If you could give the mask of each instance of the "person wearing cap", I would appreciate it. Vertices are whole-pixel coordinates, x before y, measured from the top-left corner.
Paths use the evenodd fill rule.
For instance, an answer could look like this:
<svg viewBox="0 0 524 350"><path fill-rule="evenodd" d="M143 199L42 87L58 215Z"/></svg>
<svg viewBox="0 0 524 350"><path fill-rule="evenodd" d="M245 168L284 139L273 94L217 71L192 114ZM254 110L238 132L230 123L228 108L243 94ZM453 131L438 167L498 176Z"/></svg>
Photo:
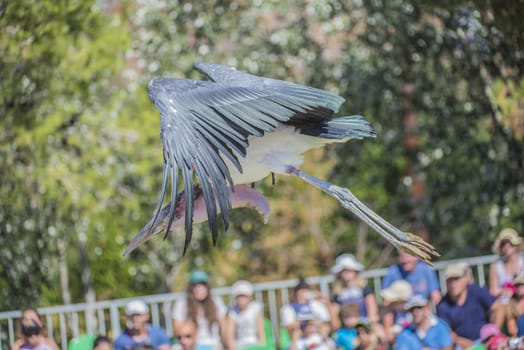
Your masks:
<svg viewBox="0 0 524 350"><path fill-rule="evenodd" d="M292 338L294 333L299 330L305 319L315 319L319 324L319 328L323 336L327 336L331 331L331 321L334 316L334 311L328 298L322 293L313 291L308 283L301 278L294 289L294 302L284 305L281 309L281 323L288 331L290 337Z"/></svg>
<svg viewBox="0 0 524 350"><path fill-rule="evenodd" d="M384 289L379 293L383 301L383 307L381 311L381 318L383 329L383 339L389 344L394 344L397 337L401 330L411 322L411 315L405 311L404 306L407 301L414 294L410 283L404 280L397 280L388 287Z"/></svg>
<svg viewBox="0 0 524 350"><path fill-rule="evenodd" d="M395 350L411 350L428 349L453 350L453 343L449 327L445 321L439 318L432 313L429 307L428 302L422 295L414 295L405 303L404 308L412 317L412 322L400 332L396 340L395 345Z"/></svg>
<svg viewBox="0 0 524 350"><path fill-rule="evenodd" d="M176 301L174 306L172 315L173 323L173 330L176 331L181 322L188 320L193 321L197 326L197 343L201 346L208 346L208 348L216 350L223 348L222 334L225 330L225 317L227 310L226 306L221 299L213 295L209 283L209 275L204 271L193 271L190 273L188 286L186 290L185 297Z"/></svg>
<svg viewBox="0 0 524 350"><path fill-rule="evenodd" d="M134 350L146 346L150 346L154 350L170 350L171 342L164 329L161 328L148 323L149 319L149 307L142 299L135 299L130 301L126 304L125 311L127 322L127 327L116 339L114 343L114 350Z"/></svg>
<svg viewBox="0 0 524 350"><path fill-rule="evenodd" d="M441 318L450 326L452 333L452 338L455 346L459 346L464 349L471 346L480 339L480 330L483 325L492 321L500 319L500 303L496 301L495 297L489 293L488 289L481 287L471 281L471 272L467 263L463 262L449 264L445 269L445 273L447 292L443 299L437 306L437 316Z"/></svg>
<svg viewBox="0 0 524 350"><path fill-rule="evenodd" d="M384 288L388 288L394 281L401 280L405 280L411 284L414 294L419 294L429 300L435 305L440 301L442 297L436 273L431 266L426 263L421 261L416 257L404 252L399 252L398 263L389 267L383 279L382 286Z"/></svg>
<svg viewBox="0 0 524 350"><path fill-rule="evenodd" d="M263 306L260 302L253 300L254 288L250 282L243 280L239 280L232 285L232 295L234 299L234 304L230 308L226 320L226 337L229 350L238 350L247 346L258 345L265 345L264 321Z"/></svg>
<svg viewBox="0 0 524 350"><path fill-rule="evenodd" d="M507 340L507 336L500 331L499 327L494 324L488 323L481 327L480 332L480 342L473 346L467 349L470 350L496 350Z"/></svg>
<svg viewBox="0 0 524 350"><path fill-rule="evenodd" d="M492 247L493 252L499 256L499 259L490 265L489 272L489 287L490 293L496 296L503 294L504 290L504 284L512 281L513 277L524 272L524 256L522 255L520 250L522 239L514 229L510 228L505 228L498 235ZM511 296L505 295L507 297Z"/></svg>
<svg viewBox="0 0 524 350"><path fill-rule="evenodd" d="M510 336L524 336L524 274L518 274L512 281L512 285L514 289L514 292L505 310L505 317L502 329L503 327L507 332Z"/></svg>
<svg viewBox="0 0 524 350"><path fill-rule="evenodd" d="M331 272L335 277L335 281L333 287L333 294L331 300L336 314L339 315L341 307L346 304L358 304L361 318L367 318L373 324L378 323L378 307L376 299L371 289L367 285L366 281L360 277L360 273L364 268L362 264L356 260L352 254L341 254L335 261L335 265L331 268Z"/></svg>

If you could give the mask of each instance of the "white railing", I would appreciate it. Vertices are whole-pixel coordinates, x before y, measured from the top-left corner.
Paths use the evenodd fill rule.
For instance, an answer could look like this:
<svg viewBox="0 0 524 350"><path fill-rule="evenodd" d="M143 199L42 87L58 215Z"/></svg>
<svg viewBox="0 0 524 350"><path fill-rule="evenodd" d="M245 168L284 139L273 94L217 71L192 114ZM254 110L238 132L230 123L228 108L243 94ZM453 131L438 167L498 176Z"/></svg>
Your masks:
<svg viewBox="0 0 524 350"><path fill-rule="evenodd" d="M67 350L68 341L84 334L103 334L108 335L114 339L121 331L125 321L123 308L130 298L88 303L39 308L39 312L45 318L48 334L58 342L62 350ZM275 335L278 335L280 306L290 301L290 290L297 284L297 279L283 280L254 284L256 299L266 305L265 314L271 321ZM183 297L185 293L179 292L144 296L139 296L150 305L151 322L166 329L169 336L173 336L171 313L175 301ZM477 283L485 285L487 268L490 263L497 259L495 255L477 257L436 262L434 266L437 273L442 291L445 293L445 282L443 274L444 267L453 262L462 261L468 262L471 267ZM21 315L21 310L0 312L0 341L3 349L9 349L16 339L15 326ZM366 278L380 301L378 293L381 289L382 278L386 272L386 268L363 271L362 276ZM324 293L329 294L331 282L334 276L328 275L306 278L307 282ZM227 306L230 301L230 287L213 288L213 293L223 298Z"/></svg>

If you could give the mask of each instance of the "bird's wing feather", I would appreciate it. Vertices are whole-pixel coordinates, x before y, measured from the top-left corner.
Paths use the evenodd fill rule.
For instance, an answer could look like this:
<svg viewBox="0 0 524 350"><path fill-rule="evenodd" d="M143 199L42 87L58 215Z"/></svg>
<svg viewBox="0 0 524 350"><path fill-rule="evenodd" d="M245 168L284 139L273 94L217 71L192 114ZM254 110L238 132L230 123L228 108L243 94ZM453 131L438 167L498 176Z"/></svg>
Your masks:
<svg viewBox="0 0 524 350"><path fill-rule="evenodd" d="M227 230L229 213L231 205L227 187L235 185L223 157L227 157L241 173L241 167L237 157L246 155L247 139L249 135L261 136L266 132L271 132L298 113L306 113L324 106L324 98L327 92L293 84L275 89L269 88L265 85L237 86L207 81L197 81L185 79L170 79L164 78L152 80L149 85L149 95L161 113L161 135L164 151L164 171L171 175L171 210L170 217L166 230L167 234L174 218L178 186L178 175L181 170L185 191L185 228L186 234L185 249L191 241L193 209L193 177L195 173L201 186L206 206L209 225L214 241L217 234L217 204L220 209L224 225ZM161 199L166 188L164 180ZM160 202L157 211L162 207Z"/></svg>
<svg viewBox="0 0 524 350"><path fill-rule="evenodd" d="M340 105L344 102L344 98L335 94L323 90L301 85L286 81L257 76L237 70L235 68L207 62L197 62L192 66L197 70L204 74L213 81L238 86L248 87L259 86L263 86L266 91L272 91L278 93L282 93L289 97L306 98L310 98L319 108L308 113L307 117L320 117L324 118L329 117L338 111ZM304 115L298 114L292 118L304 117Z"/></svg>

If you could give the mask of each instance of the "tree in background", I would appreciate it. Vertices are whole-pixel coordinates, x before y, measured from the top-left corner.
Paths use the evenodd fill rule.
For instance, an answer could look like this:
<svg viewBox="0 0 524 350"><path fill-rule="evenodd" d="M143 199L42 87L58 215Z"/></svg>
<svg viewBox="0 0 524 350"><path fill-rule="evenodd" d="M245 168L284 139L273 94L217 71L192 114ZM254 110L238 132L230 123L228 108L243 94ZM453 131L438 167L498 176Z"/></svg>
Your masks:
<svg viewBox="0 0 524 350"><path fill-rule="evenodd" d="M212 248L206 224L195 227L196 238L186 256L181 258L181 237L175 235L166 242L157 236L126 258L121 257L124 246L153 214L161 179L162 158L158 113L147 97L146 83L155 76L200 77L190 66L199 59L232 65L251 73L303 83L339 93L347 99L339 114L364 114L377 129L378 139L348 143L308 153L304 169L351 189L372 208L401 228L425 234L446 258L489 253L490 242L500 227L513 226L523 232L523 112L522 47L510 29L518 26L502 25L501 14L485 3L442 4L429 1L420 6L409 1L298 1L280 2L252 1L155 1L70 1L57 4L52 1L19 1L0 6L0 71L5 72L0 85L0 157L4 165L0 170L0 307L4 309L138 295L184 289L187 271L195 267L212 270L217 286L242 278L258 281L325 273L338 253L353 252L368 266L382 266L392 261L392 248L330 198L295 179L279 176L274 187L269 180L255 185L271 197L272 214L266 226L251 209L234 210L231 230L221 233L217 249ZM517 3L504 5L509 13L519 12Z"/></svg>

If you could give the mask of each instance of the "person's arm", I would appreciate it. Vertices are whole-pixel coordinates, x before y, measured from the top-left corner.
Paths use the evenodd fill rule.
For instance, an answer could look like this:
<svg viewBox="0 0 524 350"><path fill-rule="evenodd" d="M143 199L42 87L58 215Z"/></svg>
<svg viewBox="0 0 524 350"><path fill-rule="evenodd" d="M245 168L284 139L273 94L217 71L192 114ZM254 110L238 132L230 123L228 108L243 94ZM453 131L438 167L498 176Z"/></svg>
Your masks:
<svg viewBox="0 0 524 350"><path fill-rule="evenodd" d="M517 318L518 316L515 309L516 305L512 300L505 311L505 323L507 331L510 336L515 337L517 336L518 332Z"/></svg>
<svg viewBox="0 0 524 350"><path fill-rule="evenodd" d="M300 350L298 346L298 342L300 337L302 334L302 333L299 328L300 327L296 327L294 328L293 328L290 334L290 337L291 341L289 346L287 350Z"/></svg>
<svg viewBox="0 0 524 350"><path fill-rule="evenodd" d="M504 320L505 320L506 310L508 305L502 304L500 300L498 299L491 304L490 310L489 308L490 316L490 322L496 325L501 329L503 328Z"/></svg>
<svg viewBox="0 0 524 350"><path fill-rule="evenodd" d="M222 314L223 315L218 315L219 333L220 339L221 337L221 341L226 347L230 344L227 344L226 334L228 326L227 321L227 319L229 318ZM234 339L234 332L233 334L233 341Z"/></svg>
<svg viewBox="0 0 524 350"><path fill-rule="evenodd" d="M442 298L442 294L441 294L440 290L435 290L431 292L430 297L430 298L434 305L436 305L440 302Z"/></svg>
<svg viewBox="0 0 524 350"><path fill-rule="evenodd" d="M265 334L264 319L263 311L261 310L257 315L256 321L257 329L257 336L259 340L260 344L266 344Z"/></svg>
<svg viewBox="0 0 524 350"><path fill-rule="evenodd" d="M172 320L173 334L177 334L177 330L179 327L181 322L185 321L186 312L187 312L184 306L186 304L181 300L179 300L175 302L175 303L172 314Z"/></svg>
<svg viewBox="0 0 524 350"><path fill-rule="evenodd" d="M58 346L56 342L52 339L48 337L45 337L45 340L46 344L52 348L52 350L58 350Z"/></svg>
<svg viewBox="0 0 524 350"><path fill-rule="evenodd" d="M499 282L497 270L497 262L495 262L490 264L489 271L489 291L493 296L497 296L500 294L501 290L500 285L499 287Z"/></svg>
<svg viewBox="0 0 524 350"><path fill-rule="evenodd" d="M231 350L235 350L235 330L236 326L235 321L232 317L228 316L226 316L224 329L222 333L223 333L224 342L227 349Z"/></svg>
<svg viewBox="0 0 524 350"><path fill-rule="evenodd" d="M462 337L458 335L454 332L452 330L451 335L454 344L455 344L459 346L464 349L466 349L474 345L474 343L472 340Z"/></svg>
<svg viewBox="0 0 524 350"><path fill-rule="evenodd" d="M296 319L296 315L294 309L288 304L289 305L284 305L281 309L281 323L287 330L290 337L291 338L295 329L299 327L299 323Z"/></svg>
<svg viewBox="0 0 524 350"><path fill-rule="evenodd" d="M316 292L316 296L318 301L324 306L327 311L329 319L329 328L328 333L329 333L338 329L341 327L341 324L338 312L336 311L340 308L334 306L335 303L332 303L326 295L320 292Z"/></svg>
<svg viewBox="0 0 524 350"><path fill-rule="evenodd" d="M379 319L378 314L378 306L374 294L371 293L365 296L365 302L367 314L367 317L370 323L374 325L378 323Z"/></svg>
<svg viewBox="0 0 524 350"><path fill-rule="evenodd" d="M17 339L14 343L11 348L11 350L20 350L20 347L23 345L24 341L23 339Z"/></svg>

